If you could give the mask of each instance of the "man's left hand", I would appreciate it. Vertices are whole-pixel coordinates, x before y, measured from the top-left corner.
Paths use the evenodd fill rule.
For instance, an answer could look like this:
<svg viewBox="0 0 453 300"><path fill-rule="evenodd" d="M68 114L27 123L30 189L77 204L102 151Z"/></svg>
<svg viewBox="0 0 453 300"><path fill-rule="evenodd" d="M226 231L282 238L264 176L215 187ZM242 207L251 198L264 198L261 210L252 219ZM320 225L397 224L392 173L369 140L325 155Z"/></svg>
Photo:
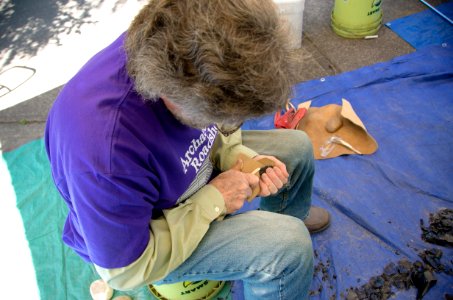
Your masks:
<svg viewBox="0 0 453 300"><path fill-rule="evenodd" d="M274 161L275 165L272 167L267 168L266 172L261 175L259 183L260 187L260 192L258 196L263 197L269 196L277 193L288 181L289 175L286 169L285 164L273 156L259 155L252 158L257 161L263 158L266 158Z"/></svg>

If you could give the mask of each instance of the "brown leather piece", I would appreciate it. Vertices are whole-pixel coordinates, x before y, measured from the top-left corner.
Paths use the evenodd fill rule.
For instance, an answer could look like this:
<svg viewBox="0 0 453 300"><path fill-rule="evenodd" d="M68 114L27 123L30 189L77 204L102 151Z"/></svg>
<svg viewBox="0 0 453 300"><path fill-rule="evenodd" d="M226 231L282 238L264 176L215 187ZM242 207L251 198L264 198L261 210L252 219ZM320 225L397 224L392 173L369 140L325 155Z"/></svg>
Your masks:
<svg viewBox="0 0 453 300"><path fill-rule="evenodd" d="M306 132L312 142L315 159L326 159L348 154L372 154L378 149L378 145L374 138L368 133L363 123L353 110L351 105L347 100L343 99L342 106L334 104L330 104L322 107L310 107L311 102L303 102L299 107L309 108L304 117L299 123L297 129ZM354 148L356 151L347 146L336 143L331 143L327 142L333 137L337 137L344 141ZM331 149L331 151L326 151L326 149Z"/></svg>
<svg viewBox="0 0 453 300"><path fill-rule="evenodd" d="M272 167L276 164L272 160L265 158L263 158L259 160L255 160L243 154L239 154L237 160L242 160L243 164L241 170L242 172L256 175L259 179L260 175L261 177L260 170L264 170L267 167ZM251 196L246 199L246 200L250 202L251 201L260 193L260 189L259 185L253 189Z"/></svg>

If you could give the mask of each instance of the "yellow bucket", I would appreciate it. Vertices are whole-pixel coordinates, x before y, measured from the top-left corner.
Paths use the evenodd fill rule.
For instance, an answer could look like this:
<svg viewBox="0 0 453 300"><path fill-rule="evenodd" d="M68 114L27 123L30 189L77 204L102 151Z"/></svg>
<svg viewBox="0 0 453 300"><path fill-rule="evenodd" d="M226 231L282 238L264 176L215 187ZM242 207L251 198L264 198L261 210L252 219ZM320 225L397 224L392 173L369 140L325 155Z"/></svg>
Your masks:
<svg viewBox="0 0 453 300"><path fill-rule="evenodd" d="M362 38L366 36L374 35L379 29L382 23L382 10L381 8L382 0L335 0L334 6L331 17L333 31L340 36L348 38Z"/></svg>
<svg viewBox="0 0 453 300"><path fill-rule="evenodd" d="M148 287L150 291L157 299L162 300L200 300L211 299L217 295L221 291L226 282L222 281L200 280L202 281L188 281L180 282L172 284L158 285L149 285Z"/></svg>

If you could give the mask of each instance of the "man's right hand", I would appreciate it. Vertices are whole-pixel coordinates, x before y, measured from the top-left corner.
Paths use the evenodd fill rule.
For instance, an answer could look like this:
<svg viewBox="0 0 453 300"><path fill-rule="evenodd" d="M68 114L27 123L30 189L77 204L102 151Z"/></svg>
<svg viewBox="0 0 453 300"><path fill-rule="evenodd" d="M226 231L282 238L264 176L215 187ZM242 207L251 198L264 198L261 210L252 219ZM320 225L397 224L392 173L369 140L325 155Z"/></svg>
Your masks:
<svg viewBox="0 0 453 300"><path fill-rule="evenodd" d="M255 175L244 173L240 171L243 163L240 159L231 169L220 174L209 182L218 189L224 198L226 209L226 213L230 214L235 212L243 206L245 199L252 195L252 191L259 183L259 178Z"/></svg>

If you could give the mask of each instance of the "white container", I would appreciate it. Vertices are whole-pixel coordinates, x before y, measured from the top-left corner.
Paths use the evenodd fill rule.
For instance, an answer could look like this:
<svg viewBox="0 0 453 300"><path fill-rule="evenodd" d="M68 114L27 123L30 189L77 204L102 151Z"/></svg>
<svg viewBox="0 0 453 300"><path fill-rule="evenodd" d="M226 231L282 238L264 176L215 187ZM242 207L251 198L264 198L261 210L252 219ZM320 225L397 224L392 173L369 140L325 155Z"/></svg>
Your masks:
<svg viewBox="0 0 453 300"><path fill-rule="evenodd" d="M278 7L281 15L290 25L291 44L291 48L296 49L301 47L303 27L303 14L304 10L305 0L273 0Z"/></svg>

